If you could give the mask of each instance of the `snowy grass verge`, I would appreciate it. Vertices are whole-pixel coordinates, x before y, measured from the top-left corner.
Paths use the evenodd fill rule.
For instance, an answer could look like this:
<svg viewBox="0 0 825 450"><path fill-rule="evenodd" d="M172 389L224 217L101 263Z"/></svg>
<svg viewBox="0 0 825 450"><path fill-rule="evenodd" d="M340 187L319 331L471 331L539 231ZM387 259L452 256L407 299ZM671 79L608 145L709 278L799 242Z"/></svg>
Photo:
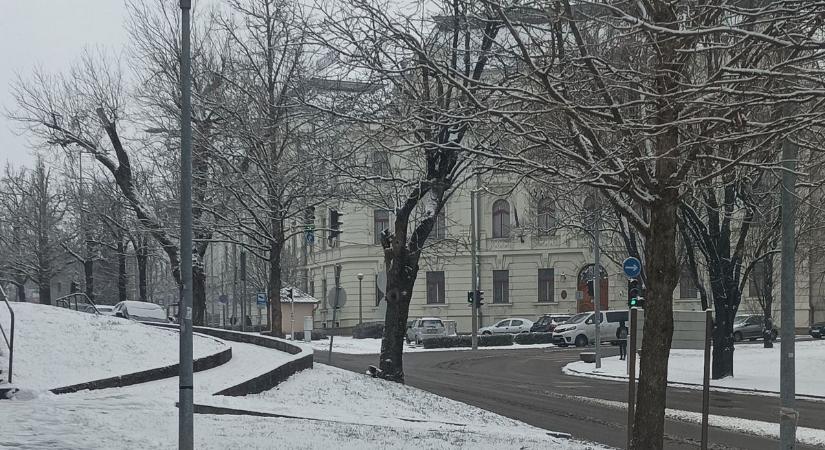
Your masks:
<svg viewBox="0 0 825 450"><path fill-rule="evenodd" d="M351 337L341 336L335 336L333 342L333 352L337 353L352 354L379 354L381 346L381 339L355 339ZM470 347L443 348L425 349L422 345L408 344L404 343L404 353L423 352L460 351L466 351L471 350ZM545 344L533 344L523 345L517 344L506 346L484 347L479 349L488 350L509 350L552 347L554 345L547 343ZM325 352L329 350L330 339L326 339L312 342L312 347L317 352Z"/></svg>
<svg viewBox="0 0 825 450"><path fill-rule="evenodd" d="M89 314L52 306L29 303L15 303L13 307L16 315L15 332L14 384L21 388L37 391L86 382L176 364L179 358L178 335L176 331L162 329L115 317ZM226 349L227 345L221 340L197 334L194 338L194 357L198 358L214 354Z"/></svg>
<svg viewBox="0 0 825 450"><path fill-rule="evenodd" d="M730 389L746 391L756 395L779 395L779 361L780 349L778 345L770 349L755 345L742 345L737 347L734 353L734 376L720 380L711 380L711 387L718 390ZM822 369L825 365L825 341L808 341L795 343L796 363L796 396L825 400L825 385L822 381ZM703 352L699 350L671 350L668 366L668 382L689 388L701 389L703 374ZM564 374L606 379L627 379L626 361L621 361L616 357L602 358L602 369L596 370L595 365L579 361L568 364L563 369Z"/></svg>

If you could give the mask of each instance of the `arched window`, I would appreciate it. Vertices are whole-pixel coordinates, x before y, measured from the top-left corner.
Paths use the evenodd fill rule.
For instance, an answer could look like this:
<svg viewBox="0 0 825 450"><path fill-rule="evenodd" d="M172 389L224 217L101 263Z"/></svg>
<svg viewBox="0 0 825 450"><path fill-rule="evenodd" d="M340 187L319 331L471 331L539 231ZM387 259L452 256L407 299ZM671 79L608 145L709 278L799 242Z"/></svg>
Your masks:
<svg viewBox="0 0 825 450"><path fill-rule="evenodd" d="M510 207L508 202L503 199L496 200L493 205L493 238L505 238L510 236Z"/></svg>
<svg viewBox="0 0 825 450"><path fill-rule="evenodd" d="M537 226L539 234L551 234L556 225L556 219L555 215L556 213L555 204L552 199L546 197L539 200L537 214L538 217Z"/></svg>

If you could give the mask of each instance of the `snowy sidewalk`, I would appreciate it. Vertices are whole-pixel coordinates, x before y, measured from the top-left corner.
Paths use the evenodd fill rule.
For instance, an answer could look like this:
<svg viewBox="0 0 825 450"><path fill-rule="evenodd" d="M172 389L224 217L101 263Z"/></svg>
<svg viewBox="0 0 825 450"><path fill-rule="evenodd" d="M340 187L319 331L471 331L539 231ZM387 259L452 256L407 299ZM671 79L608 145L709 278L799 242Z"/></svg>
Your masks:
<svg viewBox="0 0 825 450"><path fill-rule="evenodd" d="M778 394L779 386L780 346L776 345L769 350L757 345L739 345L734 352L734 377L711 381L712 388L730 388ZM823 382L823 370L825 366L825 340L799 342L795 344L796 389L797 395L825 397L825 382ZM672 383L687 383L701 385L703 378L703 352L699 350L671 350L668 366L668 381ZM602 368L597 371L594 364L590 364L579 361L566 365L563 370L564 374L600 378L627 378L626 361L621 361L616 357L602 358Z"/></svg>
<svg viewBox="0 0 825 450"><path fill-rule="evenodd" d="M195 402L258 411L285 413L310 419L195 414L195 446L200 449L270 449L274 448L359 450L365 448L410 449L464 449L495 450L507 448L534 449L599 449L603 447L551 436L547 431L417 389L318 364L315 369L300 372L270 391L244 397L210 396L212 392L250 378L291 357L273 350L232 342L233 359L225 365L195 374ZM33 399L5 401L0 411L0 446L21 449L58 449L72 448L95 449L171 449L177 446L177 378L120 388L81 392L58 396L47 393Z"/></svg>

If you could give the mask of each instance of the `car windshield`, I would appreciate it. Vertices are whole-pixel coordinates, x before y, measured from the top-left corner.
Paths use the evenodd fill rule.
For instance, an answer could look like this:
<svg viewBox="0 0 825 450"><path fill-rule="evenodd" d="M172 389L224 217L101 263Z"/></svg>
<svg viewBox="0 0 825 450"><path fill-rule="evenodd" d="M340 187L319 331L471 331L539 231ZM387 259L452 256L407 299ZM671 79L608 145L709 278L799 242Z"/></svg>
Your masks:
<svg viewBox="0 0 825 450"><path fill-rule="evenodd" d="M425 327L443 327L443 323L439 320L423 320L422 322L422 326Z"/></svg>
<svg viewBox="0 0 825 450"><path fill-rule="evenodd" d="M541 318L536 322L536 324L541 325L545 325L549 324L554 320L551 318L546 316Z"/></svg>
<svg viewBox="0 0 825 450"><path fill-rule="evenodd" d="M582 313L575 315L566 321L565 323L570 324L575 324L580 323L586 320L591 314L592 313Z"/></svg>

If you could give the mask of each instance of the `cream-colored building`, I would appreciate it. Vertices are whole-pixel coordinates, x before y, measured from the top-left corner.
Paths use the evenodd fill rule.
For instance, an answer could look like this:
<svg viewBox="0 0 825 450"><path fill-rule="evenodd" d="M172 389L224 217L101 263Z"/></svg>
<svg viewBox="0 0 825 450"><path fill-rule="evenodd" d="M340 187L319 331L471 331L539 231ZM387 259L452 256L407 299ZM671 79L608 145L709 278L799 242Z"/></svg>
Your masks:
<svg viewBox="0 0 825 450"><path fill-rule="evenodd" d="M478 199L480 280L485 302L481 309L482 327L505 317L523 317L533 320L545 313L574 313L592 309L592 299L585 288L593 262L592 238L585 233L558 226L555 200L496 182L485 184ZM298 254L306 251L306 290L321 301L316 316L316 327L350 327L359 323L359 311L363 321L384 321L385 306L381 300L384 265L382 249L378 241L378 233L393 224L393 212L366 204L353 202L337 204L333 207L343 214L342 234L330 244L325 232L317 232L313 246L296 240L291 243ZM410 317L433 316L457 321L458 332L468 332L471 326L471 310L468 304L471 279L470 221L471 209L469 188L463 188L452 196L428 241L429 245L422 259L410 306ZM605 256L602 260L602 304L611 309L625 308L627 303L627 280L619 266ZM333 318L332 297L336 264L341 264L341 285L347 297ZM328 208L317 208L315 224L318 229L328 228ZM697 297L694 290L691 298L677 299L677 309L698 309ZM613 253L615 259L622 255L619 250Z"/></svg>

